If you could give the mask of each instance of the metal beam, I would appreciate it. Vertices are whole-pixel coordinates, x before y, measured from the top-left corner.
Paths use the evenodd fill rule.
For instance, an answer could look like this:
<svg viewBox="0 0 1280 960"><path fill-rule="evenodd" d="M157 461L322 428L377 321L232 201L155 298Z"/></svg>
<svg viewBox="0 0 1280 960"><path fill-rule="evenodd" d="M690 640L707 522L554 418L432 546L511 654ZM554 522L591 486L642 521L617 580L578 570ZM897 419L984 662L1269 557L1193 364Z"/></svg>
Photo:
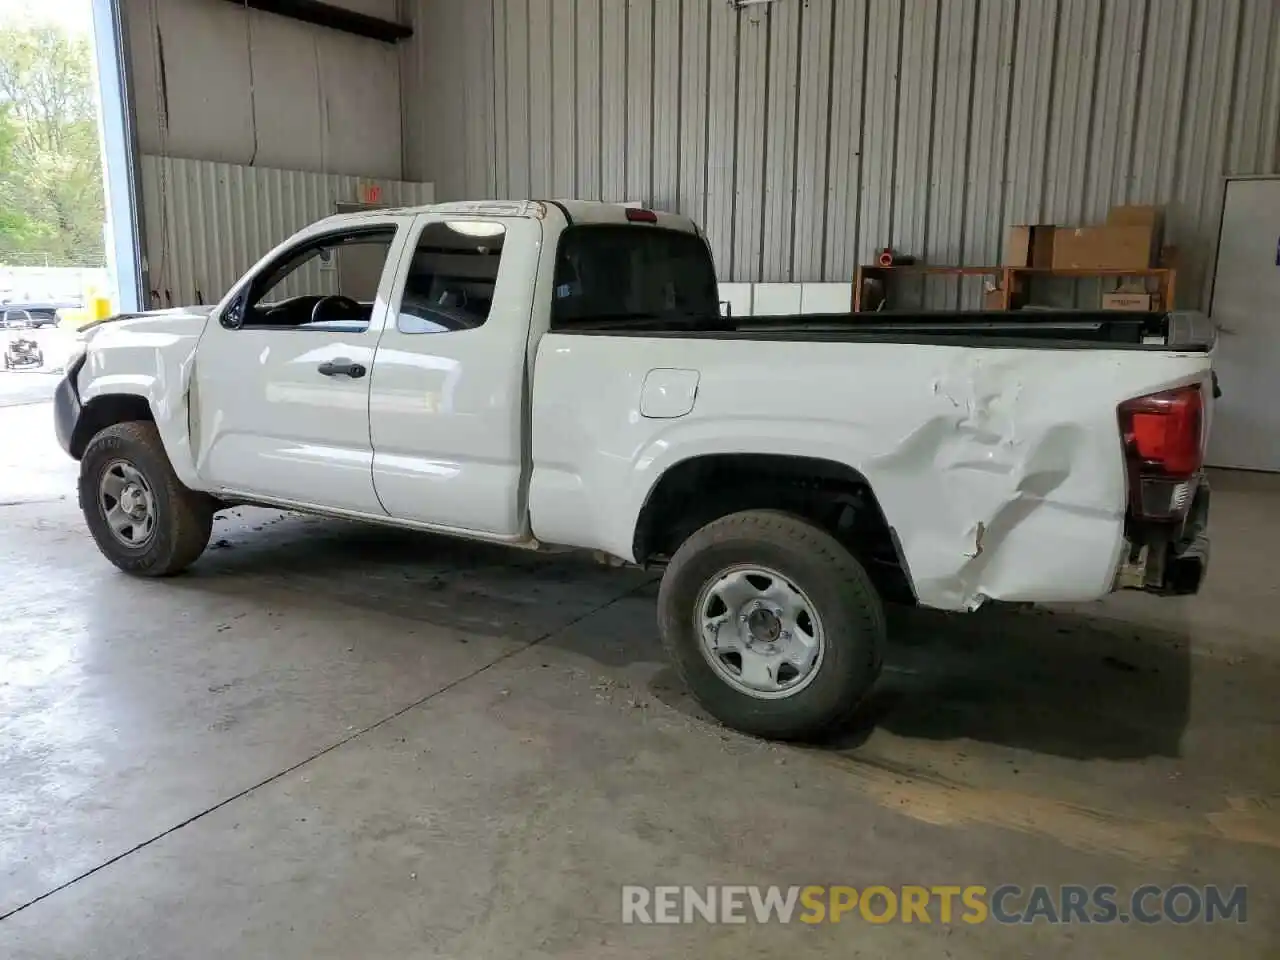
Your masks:
<svg viewBox="0 0 1280 960"><path fill-rule="evenodd" d="M318 0L226 0L238 6L250 8L388 43L393 43L410 38L413 32L410 26L361 13Z"/></svg>
<svg viewBox="0 0 1280 960"><path fill-rule="evenodd" d="M99 111L99 130L103 154L107 217L106 255L109 273L115 286L118 310L127 312L146 308L148 301L141 226L142 220L138 170L138 155L125 31L120 8L120 0L91 0Z"/></svg>

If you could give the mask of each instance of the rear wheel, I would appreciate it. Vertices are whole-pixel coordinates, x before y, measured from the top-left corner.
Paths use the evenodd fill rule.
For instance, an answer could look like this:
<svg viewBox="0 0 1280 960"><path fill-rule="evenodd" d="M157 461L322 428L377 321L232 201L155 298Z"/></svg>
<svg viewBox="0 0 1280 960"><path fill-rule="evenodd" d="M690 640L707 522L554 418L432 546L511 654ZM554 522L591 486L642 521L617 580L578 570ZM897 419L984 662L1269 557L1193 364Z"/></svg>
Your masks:
<svg viewBox="0 0 1280 960"><path fill-rule="evenodd" d="M81 460L79 499L88 527L101 552L120 569L140 576L166 576L180 572L194 562L206 548L211 534L214 505L209 497L186 488L175 475L153 422L128 422L106 427L90 441Z"/></svg>
<svg viewBox="0 0 1280 960"><path fill-rule="evenodd" d="M659 622L665 647L693 694L708 712L728 726L762 737L785 739L810 738L847 719L878 677L886 632L881 599L859 562L829 534L798 517L774 511L751 511L720 518L697 531L677 550L664 576L659 595Z"/></svg>

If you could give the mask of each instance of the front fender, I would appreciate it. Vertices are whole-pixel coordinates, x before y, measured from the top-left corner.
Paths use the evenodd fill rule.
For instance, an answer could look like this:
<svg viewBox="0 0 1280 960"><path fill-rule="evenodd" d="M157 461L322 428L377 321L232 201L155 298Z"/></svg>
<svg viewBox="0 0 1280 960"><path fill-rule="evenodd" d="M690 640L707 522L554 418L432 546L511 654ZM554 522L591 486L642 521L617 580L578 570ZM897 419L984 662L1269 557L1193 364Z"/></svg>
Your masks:
<svg viewBox="0 0 1280 960"><path fill-rule="evenodd" d="M164 316L133 319L110 324L95 331L88 345L84 364L76 378L80 401L86 410L97 399L115 395L133 395L145 399L152 412L158 432L176 474L184 484L194 489L199 488L190 441L191 399L190 390L195 359L195 350L203 324L181 324L182 317Z"/></svg>

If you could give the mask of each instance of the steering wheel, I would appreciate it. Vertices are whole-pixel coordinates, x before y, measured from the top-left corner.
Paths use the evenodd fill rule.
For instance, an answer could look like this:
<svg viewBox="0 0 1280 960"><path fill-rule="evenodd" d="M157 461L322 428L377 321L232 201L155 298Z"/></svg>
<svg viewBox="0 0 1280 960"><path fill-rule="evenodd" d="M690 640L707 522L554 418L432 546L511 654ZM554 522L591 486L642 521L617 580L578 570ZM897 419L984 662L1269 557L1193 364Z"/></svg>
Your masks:
<svg viewBox="0 0 1280 960"><path fill-rule="evenodd" d="M362 308L360 304L352 298L340 295L331 295L320 298L313 307L311 314L311 323L319 323L323 321L322 315L326 304L331 304L335 307L341 309L342 313L352 316L356 316Z"/></svg>

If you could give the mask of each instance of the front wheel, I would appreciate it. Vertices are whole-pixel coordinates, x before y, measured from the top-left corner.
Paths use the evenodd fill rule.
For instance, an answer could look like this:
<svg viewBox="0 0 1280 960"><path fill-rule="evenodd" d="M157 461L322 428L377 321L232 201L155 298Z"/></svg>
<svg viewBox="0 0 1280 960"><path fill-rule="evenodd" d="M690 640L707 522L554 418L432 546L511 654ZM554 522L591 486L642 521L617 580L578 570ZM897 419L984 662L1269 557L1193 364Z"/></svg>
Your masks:
<svg viewBox="0 0 1280 960"><path fill-rule="evenodd" d="M874 683L879 673L886 630L880 597L859 562L828 533L798 517L774 511L749 511L720 518L697 531L678 549L664 575L659 594L659 625L665 648L694 696L716 719L743 732L774 739L810 738L846 720Z"/></svg>
<svg viewBox="0 0 1280 960"><path fill-rule="evenodd" d="M105 428L90 441L82 457L79 484L79 499L89 530L102 553L120 569L139 576L166 576L180 572L196 560L206 548L212 530L213 502L207 497L184 486L173 471L154 423L129 421Z"/></svg>

